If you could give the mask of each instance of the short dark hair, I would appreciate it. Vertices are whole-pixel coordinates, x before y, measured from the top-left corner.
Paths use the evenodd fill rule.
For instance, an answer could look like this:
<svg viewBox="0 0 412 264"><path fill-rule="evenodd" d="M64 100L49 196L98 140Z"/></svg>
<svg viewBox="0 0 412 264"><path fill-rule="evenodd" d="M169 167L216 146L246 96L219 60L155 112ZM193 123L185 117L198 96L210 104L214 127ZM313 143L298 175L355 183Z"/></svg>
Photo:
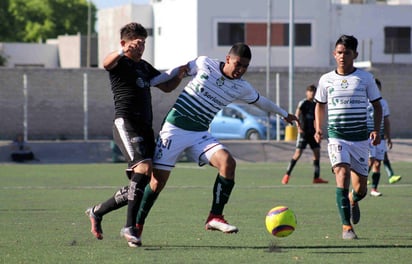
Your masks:
<svg viewBox="0 0 412 264"><path fill-rule="evenodd" d="M142 37L147 38L148 34L146 29L140 24L135 22L130 22L132 23L127 24L121 28L120 33L121 40L133 40L139 37Z"/></svg>
<svg viewBox="0 0 412 264"><path fill-rule="evenodd" d="M310 85L309 84L306 88L306 91L311 91L316 92L317 87L313 84Z"/></svg>
<svg viewBox="0 0 412 264"><path fill-rule="evenodd" d="M356 52L357 51L358 41L354 36L348 35L341 35L338 39L335 44L335 47L340 44L341 44L347 48L348 49L350 49Z"/></svg>
<svg viewBox="0 0 412 264"><path fill-rule="evenodd" d="M246 58L250 60L252 56L251 53L251 51L248 45L244 43L238 42L240 43L235 43L230 50L229 53L230 54L236 55L242 58Z"/></svg>

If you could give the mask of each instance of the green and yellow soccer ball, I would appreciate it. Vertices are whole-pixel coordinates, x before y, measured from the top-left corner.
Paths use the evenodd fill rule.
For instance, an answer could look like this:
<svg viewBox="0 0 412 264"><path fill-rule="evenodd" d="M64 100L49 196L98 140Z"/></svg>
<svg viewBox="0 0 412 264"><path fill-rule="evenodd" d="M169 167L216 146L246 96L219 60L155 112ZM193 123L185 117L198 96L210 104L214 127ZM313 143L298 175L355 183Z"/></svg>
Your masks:
<svg viewBox="0 0 412 264"><path fill-rule="evenodd" d="M273 208L267 213L265 221L266 227L269 233L277 237L286 237L293 233L297 225L296 217L294 213L291 209L286 206L278 206Z"/></svg>

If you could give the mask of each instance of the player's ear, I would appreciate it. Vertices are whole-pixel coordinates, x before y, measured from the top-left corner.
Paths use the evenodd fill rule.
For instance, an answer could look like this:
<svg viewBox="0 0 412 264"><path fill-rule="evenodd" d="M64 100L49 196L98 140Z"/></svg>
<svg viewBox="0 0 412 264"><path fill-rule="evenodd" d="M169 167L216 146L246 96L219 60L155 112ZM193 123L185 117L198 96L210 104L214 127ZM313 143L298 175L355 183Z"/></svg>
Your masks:
<svg viewBox="0 0 412 264"><path fill-rule="evenodd" d="M358 56L358 52L355 51L354 54L354 58L355 60Z"/></svg>
<svg viewBox="0 0 412 264"><path fill-rule="evenodd" d="M229 64L230 56L231 55L226 55L226 64Z"/></svg>

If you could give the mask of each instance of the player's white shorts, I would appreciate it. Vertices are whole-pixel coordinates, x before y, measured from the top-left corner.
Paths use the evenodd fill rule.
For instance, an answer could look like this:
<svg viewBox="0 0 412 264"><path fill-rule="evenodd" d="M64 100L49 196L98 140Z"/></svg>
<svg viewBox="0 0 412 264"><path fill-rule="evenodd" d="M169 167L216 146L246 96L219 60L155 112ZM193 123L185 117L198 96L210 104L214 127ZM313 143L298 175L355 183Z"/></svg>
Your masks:
<svg viewBox="0 0 412 264"><path fill-rule="evenodd" d="M374 158L381 161L384 160L384 155L387 150L386 140L382 139L380 143L381 144L379 144L375 146L370 142L369 143L369 158Z"/></svg>
<svg viewBox="0 0 412 264"><path fill-rule="evenodd" d="M343 163L349 164L352 170L363 176L368 177L368 164L369 142L368 140L360 141L350 141L339 139L329 138L328 145L328 152L330 160L332 167L337 165Z"/></svg>
<svg viewBox="0 0 412 264"><path fill-rule="evenodd" d="M160 132L157 140L153 163L154 168L169 171L173 169L178 159L184 150L188 158L197 162L201 166L208 164L211 157L220 149L226 149L223 145L207 131L200 131L202 132L184 130L173 125L167 122L165 122Z"/></svg>

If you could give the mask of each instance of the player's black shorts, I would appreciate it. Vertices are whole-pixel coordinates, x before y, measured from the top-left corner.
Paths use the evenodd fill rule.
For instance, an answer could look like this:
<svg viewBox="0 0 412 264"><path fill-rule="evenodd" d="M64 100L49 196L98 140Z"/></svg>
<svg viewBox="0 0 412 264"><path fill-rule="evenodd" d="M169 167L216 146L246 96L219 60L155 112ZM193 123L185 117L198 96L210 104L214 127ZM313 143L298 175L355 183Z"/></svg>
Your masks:
<svg viewBox="0 0 412 264"><path fill-rule="evenodd" d="M296 144L296 148L298 149L302 149L302 150L306 148L308 144L310 145L311 149L320 148L320 144L315 140L314 135L307 135L299 133L298 136Z"/></svg>
<svg viewBox="0 0 412 264"><path fill-rule="evenodd" d="M145 127L134 123L127 119L123 118L116 118L113 125L113 134L114 140L117 145L121 151L125 158L128 163L129 168L133 167L141 161L150 159L151 160L154 154L155 144L154 134L153 129L149 127Z"/></svg>

